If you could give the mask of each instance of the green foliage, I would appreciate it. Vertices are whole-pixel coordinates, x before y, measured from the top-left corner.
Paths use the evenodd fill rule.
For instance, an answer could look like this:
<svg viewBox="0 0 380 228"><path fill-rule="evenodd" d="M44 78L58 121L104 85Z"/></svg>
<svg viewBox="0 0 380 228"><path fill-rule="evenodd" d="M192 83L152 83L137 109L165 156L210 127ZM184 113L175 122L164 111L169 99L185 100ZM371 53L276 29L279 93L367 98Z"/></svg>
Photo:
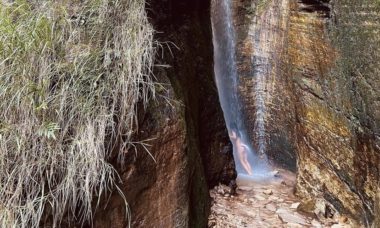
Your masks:
<svg viewBox="0 0 380 228"><path fill-rule="evenodd" d="M37 132L37 135L41 137L45 137L49 139L56 139L56 135L55 137L56 131L60 130L60 127L55 123L43 123L40 127Z"/></svg>
<svg viewBox="0 0 380 228"><path fill-rule="evenodd" d="M130 138L136 121L136 104L140 101L146 103L149 97L154 94L154 85L151 79L151 72L155 50L153 39L153 29L147 20L144 1L136 0L113 1L109 0L58 1L15 0L0 3L0 185L0 227L38 227L44 210L51 211L53 219L53 227L58 226L64 215L68 213L82 221L92 219L92 201L94 197L99 197L116 184L118 177L114 169L107 161L111 149L117 140L121 145L121 152L131 144ZM80 207L80 214L73 214Z"/></svg>

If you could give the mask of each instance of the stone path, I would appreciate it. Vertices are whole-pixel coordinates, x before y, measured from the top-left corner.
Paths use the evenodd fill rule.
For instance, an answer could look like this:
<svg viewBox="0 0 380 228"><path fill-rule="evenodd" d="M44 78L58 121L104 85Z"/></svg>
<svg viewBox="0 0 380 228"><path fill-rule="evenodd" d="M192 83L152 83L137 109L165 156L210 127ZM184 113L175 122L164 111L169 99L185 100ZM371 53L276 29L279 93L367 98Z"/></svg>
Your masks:
<svg viewBox="0 0 380 228"><path fill-rule="evenodd" d="M355 227L349 224L348 219L342 216L335 215L327 219L321 219L314 214L301 212L301 209L305 204L300 204L298 199L293 195L295 180L295 175L285 171L281 171L280 174L281 177L271 181L262 182L246 180L238 178L237 182L238 186L236 195L231 195L229 187L221 185L218 186L209 193L213 199L211 214L209 218L209 227L222 228L249 227L256 228L265 228L282 227L286 228L307 227L321 227L342 228ZM314 211L318 210L318 205L314 203ZM328 213L324 210L324 214Z"/></svg>

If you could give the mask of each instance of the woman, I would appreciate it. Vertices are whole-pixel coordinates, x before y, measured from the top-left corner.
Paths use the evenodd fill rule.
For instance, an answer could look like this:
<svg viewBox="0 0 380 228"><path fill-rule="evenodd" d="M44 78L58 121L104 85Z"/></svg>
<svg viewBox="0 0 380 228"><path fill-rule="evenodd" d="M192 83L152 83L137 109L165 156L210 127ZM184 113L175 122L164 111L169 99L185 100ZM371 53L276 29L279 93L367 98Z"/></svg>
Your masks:
<svg viewBox="0 0 380 228"><path fill-rule="evenodd" d="M251 166L248 161L247 154L249 149L247 145L242 142L240 134L237 134L235 130L231 130L229 135L232 142L235 146L238 157L242 165L246 172L250 175L252 175L252 170Z"/></svg>

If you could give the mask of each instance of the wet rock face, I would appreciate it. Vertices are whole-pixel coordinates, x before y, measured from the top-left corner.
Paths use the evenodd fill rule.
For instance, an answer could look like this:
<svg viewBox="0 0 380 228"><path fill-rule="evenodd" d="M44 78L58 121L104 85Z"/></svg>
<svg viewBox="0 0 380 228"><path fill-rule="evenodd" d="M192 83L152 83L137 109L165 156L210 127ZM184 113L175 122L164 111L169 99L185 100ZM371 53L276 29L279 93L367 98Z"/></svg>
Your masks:
<svg viewBox="0 0 380 228"><path fill-rule="evenodd" d="M132 219L131 223L132 227L205 227L210 207L208 189L221 182L228 184L235 174L232 155L232 151L219 102L213 77L212 58L213 60L209 5L207 1L151 0L148 6L149 15L155 28L158 32L156 38L163 44L163 52L159 55L158 65L163 64L171 66L155 68L157 80L161 85L157 87L158 99L152 102L146 110L141 109L139 120L139 131L136 137L136 141L149 140L141 142L149 144L149 151L156 160L155 162L149 154L142 146L137 144L136 152L133 148L127 152L125 165L114 163L121 175L121 190L125 193L131 212ZM98 210L94 223L95 227L126 227L123 201L116 195L111 197L107 208Z"/></svg>
<svg viewBox="0 0 380 228"><path fill-rule="evenodd" d="M270 159L277 164L288 169L295 171L296 167L296 149L295 139L296 135L295 128L296 118L294 110L295 106L294 96L290 96L293 90L293 86L292 81L288 78L283 76L285 67L287 34L289 17L289 1L285 0L255 1L244 0L246 1L234 1L235 28L237 36L237 56L240 85L239 92L244 105L243 111L245 118L245 122L252 141L254 145L254 149L259 152L263 149Z"/></svg>
<svg viewBox="0 0 380 228"><path fill-rule="evenodd" d="M265 140L269 157L276 163L294 169L297 154L297 194L303 198L321 197L332 204L339 212L344 213L364 224L371 224L375 217L375 209L378 204L376 197L380 176L380 113L379 90L380 86L379 73L380 52L379 37L379 5L370 0L359 3L348 1L313 1L271 0L265 1L235 0L234 4L235 24L237 35L239 70L241 77L241 95L246 104L246 122L251 131L252 141L257 143L257 125L254 121L257 116L258 105L254 101L260 96L266 101ZM262 80L263 85L257 87L258 80Z"/></svg>

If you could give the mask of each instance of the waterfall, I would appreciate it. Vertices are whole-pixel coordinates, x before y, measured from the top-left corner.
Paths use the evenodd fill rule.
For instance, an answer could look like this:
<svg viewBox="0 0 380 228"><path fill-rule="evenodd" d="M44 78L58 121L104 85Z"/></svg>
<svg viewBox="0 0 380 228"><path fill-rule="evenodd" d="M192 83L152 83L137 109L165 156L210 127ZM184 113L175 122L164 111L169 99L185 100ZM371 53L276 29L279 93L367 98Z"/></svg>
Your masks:
<svg viewBox="0 0 380 228"><path fill-rule="evenodd" d="M246 129L243 118L243 110L239 96L239 77L235 57L236 50L235 43L235 33L233 23L233 17L232 13L231 0L212 0L212 16L211 14L213 36L214 54L214 64L215 80L217 85L219 97L227 127L229 132L231 141L233 144L234 158L237 171L239 175L248 175L255 178L268 177L270 170L267 157L262 151L266 147L259 142L258 152L254 150ZM255 102L258 107L257 124L263 125L264 114L262 100L259 96ZM261 135L265 134L263 126L258 128L257 134Z"/></svg>

